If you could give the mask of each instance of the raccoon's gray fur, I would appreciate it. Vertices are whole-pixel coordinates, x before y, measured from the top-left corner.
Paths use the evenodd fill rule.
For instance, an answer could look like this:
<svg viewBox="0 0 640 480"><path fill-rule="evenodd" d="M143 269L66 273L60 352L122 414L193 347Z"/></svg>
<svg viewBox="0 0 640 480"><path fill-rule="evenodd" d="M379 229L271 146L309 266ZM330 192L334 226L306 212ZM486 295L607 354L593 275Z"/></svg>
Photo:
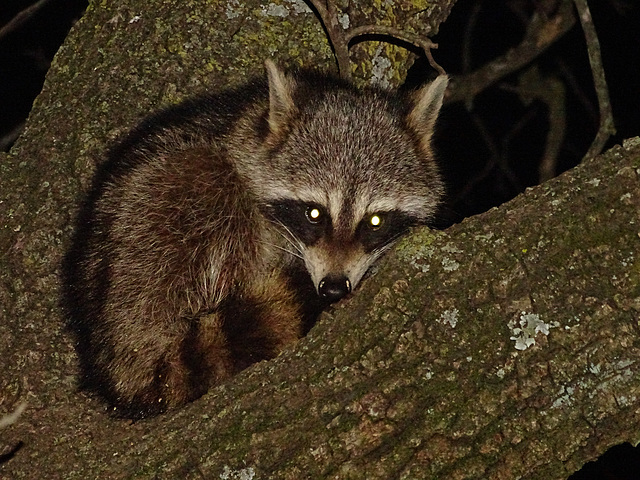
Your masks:
<svg viewBox="0 0 640 480"><path fill-rule="evenodd" d="M149 118L110 151L79 219L77 235L66 259L66 299L77 340L85 387L102 395L122 416L141 417L196 399L210 387L255 362L274 357L303 334L305 317L319 304L333 302L350 293L374 261L410 226L430 222L444 192L432 153L431 137L448 79L444 75L413 93L401 94L372 89L360 91L345 83L320 74L286 74L267 60L267 82L257 81L235 90L197 97Z"/></svg>

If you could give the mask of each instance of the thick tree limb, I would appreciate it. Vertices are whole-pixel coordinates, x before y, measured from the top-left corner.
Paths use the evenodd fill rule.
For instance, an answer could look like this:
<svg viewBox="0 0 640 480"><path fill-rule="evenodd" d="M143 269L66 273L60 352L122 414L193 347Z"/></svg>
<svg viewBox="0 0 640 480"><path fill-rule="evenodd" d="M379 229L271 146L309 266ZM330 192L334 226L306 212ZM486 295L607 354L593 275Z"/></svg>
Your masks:
<svg viewBox="0 0 640 480"><path fill-rule="evenodd" d="M24 442L25 446L1 471L11 478L30 478L35 464L44 477L87 478L216 478L243 474L260 478L527 478L562 479L613 444L640 441L640 280L637 255L640 196L637 186L640 163L640 140L624 149L617 149L490 212L468 220L444 233L421 232L401 244L351 301L324 317L308 337L275 361L261 363L182 410L136 424L109 418L96 410L97 404L58 388L58 401L27 412L4 438L4 442Z"/></svg>
<svg viewBox="0 0 640 480"><path fill-rule="evenodd" d="M93 6L58 56L21 140L0 163L0 359L0 418L26 400L28 406L16 422L0 431L0 455L13 457L0 466L0 477L14 479L49 478L346 478L562 478L615 443L640 440L640 365L638 249L640 142L619 148L486 214L437 235L424 230L401 244L352 298L322 320L307 337L274 361L261 363L182 410L133 424L106 416L99 402L75 391L75 355L57 309L57 266L70 232L74 206L106 141L157 104L176 100L210 76L230 83L255 70L275 44L287 52L303 38L309 42L299 61L331 57L315 18L303 13L286 36L281 18L256 17L260 3L243 6L202 2L192 5L176 1L151 14L147 3Z"/></svg>

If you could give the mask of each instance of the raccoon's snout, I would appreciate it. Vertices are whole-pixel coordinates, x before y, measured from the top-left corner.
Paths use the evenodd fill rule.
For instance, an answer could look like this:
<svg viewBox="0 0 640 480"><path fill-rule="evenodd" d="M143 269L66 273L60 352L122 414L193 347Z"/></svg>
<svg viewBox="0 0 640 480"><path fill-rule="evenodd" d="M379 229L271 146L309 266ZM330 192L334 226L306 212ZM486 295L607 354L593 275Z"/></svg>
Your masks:
<svg viewBox="0 0 640 480"><path fill-rule="evenodd" d="M350 280L344 275L328 275L319 282L318 289L319 294L323 300L325 300L331 303L337 302L351 292L352 286Z"/></svg>

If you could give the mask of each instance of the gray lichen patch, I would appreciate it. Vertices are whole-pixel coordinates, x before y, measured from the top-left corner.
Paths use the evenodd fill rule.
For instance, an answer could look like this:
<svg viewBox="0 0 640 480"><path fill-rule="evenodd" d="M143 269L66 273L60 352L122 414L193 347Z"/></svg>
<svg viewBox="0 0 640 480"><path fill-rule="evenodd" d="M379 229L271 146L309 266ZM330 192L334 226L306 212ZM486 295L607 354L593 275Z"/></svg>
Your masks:
<svg viewBox="0 0 640 480"><path fill-rule="evenodd" d="M454 308L443 311L439 318L436 320L440 323L446 324L450 326L451 328L455 328L459 320L459 313L458 309Z"/></svg>
<svg viewBox="0 0 640 480"><path fill-rule="evenodd" d="M536 338L539 334L545 336L549 335L550 329L560 326L559 322L548 323L544 322L538 314L533 313L521 312L519 318L510 320L508 324L511 334L510 340L515 341L515 350L524 350L536 344Z"/></svg>

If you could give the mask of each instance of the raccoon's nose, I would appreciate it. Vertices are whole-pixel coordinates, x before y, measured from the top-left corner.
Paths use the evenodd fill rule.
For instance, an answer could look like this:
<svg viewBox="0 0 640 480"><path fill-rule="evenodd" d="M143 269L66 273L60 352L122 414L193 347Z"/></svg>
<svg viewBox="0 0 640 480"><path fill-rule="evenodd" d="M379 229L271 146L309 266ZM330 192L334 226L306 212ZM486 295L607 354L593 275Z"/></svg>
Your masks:
<svg viewBox="0 0 640 480"><path fill-rule="evenodd" d="M347 277L343 275L333 276L335 275L328 275L319 282L318 289L320 295L322 299L332 303L336 302L344 297L351 292L351 283Z"/></svg>

